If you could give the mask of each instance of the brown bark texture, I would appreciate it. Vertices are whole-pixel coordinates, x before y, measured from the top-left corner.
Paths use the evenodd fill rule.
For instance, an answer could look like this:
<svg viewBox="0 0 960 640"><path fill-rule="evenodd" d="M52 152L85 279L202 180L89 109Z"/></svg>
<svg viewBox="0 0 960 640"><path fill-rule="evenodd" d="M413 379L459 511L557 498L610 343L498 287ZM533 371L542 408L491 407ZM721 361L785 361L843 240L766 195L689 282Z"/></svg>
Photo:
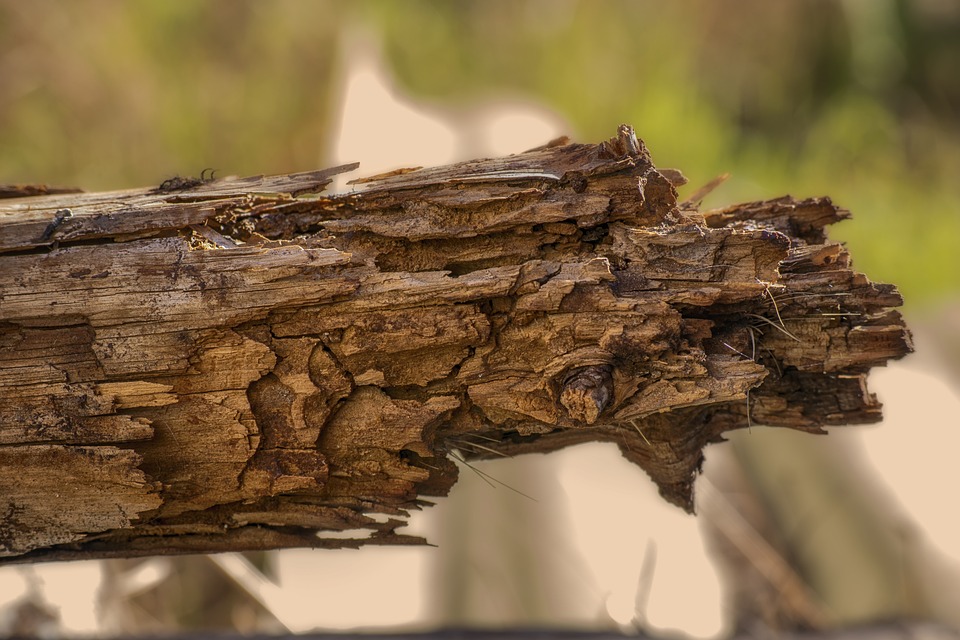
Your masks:
<svg viewBox="0 0 960 640"><path fill-rule="evenodd" d="M611 441L654 480L664 498L690 511L703 447L731 429L762 424L819 432L826 426L878 421L881 406L865 386L867 370L911 350L896 289L852 271L847 250L826 240L825 227L849 215L826 198L782 198L708 211L676 198L682 174L657 168L631 128L622 125L613 139L594 145L559 140L522 154L430 169L409 169L354 181L349 193L322 195L333 176L357 167L271 177L170 179L153 189L88 194L33 187L4 187L0 204L0 558L2 562L424 541L395 531L410 512L447 493L457 478L456 460L549 451L587 441Z"/></svg>

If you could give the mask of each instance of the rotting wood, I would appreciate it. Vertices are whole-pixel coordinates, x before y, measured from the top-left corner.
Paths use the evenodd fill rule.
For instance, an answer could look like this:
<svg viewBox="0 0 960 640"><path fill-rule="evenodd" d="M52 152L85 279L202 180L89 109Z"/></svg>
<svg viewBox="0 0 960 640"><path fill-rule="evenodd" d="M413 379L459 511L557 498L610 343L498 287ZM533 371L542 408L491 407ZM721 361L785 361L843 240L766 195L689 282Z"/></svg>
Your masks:
<svg viewBox="0 0 960 640"><path fill-rule="evenodd" d="M881 406L865 386L867 370L911 350L896 289L852 271L847 250L826 240L825 227L849 214L826 198L771 200L700 212L695 202L678 204L679 171L658 171L630 127L623 126L612 140L596 145L557 141L523 154L357 180L348 194L321 195L333 176L357 167L272 177L187 180L170 188L87 194L53 193L3 200L0 207L0 554L5 562L192 552L424 542L396 532L409 512L448 492L458 475L450 450L471 458L549 451L587 441L610 441L649 474L667 500L689 510L703 449L728 430L762 424L819 432L826 426L878 421Z"/></svg>

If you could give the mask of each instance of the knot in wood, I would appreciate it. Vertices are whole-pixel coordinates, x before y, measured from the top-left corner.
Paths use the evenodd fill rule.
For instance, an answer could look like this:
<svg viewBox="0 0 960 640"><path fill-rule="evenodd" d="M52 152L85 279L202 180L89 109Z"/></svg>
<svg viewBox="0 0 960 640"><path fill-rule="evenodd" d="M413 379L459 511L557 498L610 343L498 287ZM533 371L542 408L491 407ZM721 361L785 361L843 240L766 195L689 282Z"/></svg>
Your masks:
<svg viewBox="0 0 960 640"><path fill-rule="evenodd" d="M613 396L612 372L611 367L602 365L593 365L575 369L569 372L563 386L560 396L560 402L566 409L569 416L573 419L588 425L594 424L600 415L605 409Z"/></svg>

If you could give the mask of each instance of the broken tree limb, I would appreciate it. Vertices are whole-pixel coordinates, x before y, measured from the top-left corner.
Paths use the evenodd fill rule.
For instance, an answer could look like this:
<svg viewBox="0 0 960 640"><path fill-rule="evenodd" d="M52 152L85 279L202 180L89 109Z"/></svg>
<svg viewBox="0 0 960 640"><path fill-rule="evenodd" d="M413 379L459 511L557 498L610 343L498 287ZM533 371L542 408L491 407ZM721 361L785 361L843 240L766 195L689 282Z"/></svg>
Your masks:
<svg viewBox="0 0 960 640"><path fill-rule="evenodd" d="M449 451L473 458L547 451L586 441L610 441L649 474L667 500L689 510L703 448L729 430L760 423L820 433L824 426L878 421L881 405L865 388L866 371L911 350L897 291L854 272L844 247L827 242L824 228L849 214L825 198L772 200L701 212L693 203L677 204L678 171L656 169L644 145L626 125L602 145L555 143L511 157L396 172L356 181L348 194L322 195L333 176L356 167L274 177L169 180L153 189L91 194L26 192L0 202L0 552L4 562L155 554L424 542L397 532L408 512L449 491L458 476Z"/></svg>

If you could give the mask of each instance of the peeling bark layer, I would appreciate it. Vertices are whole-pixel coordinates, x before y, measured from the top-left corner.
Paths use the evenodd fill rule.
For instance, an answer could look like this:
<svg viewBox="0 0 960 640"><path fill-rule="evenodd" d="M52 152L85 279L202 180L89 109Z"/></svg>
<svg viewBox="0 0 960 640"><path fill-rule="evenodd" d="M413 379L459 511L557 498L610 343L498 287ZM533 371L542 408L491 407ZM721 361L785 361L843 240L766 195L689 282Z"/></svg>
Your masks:
<svg viewBox="0 0 960 640"><path fill-rule="evenodd" d="M0 553L5 561L423 541L394 531L427 498L446 494L458 476L449 451L473 458L547 451L584 441L610 441L651 476L665 498L689 511L703 447L731 429L759 423L819 432L824 426L877 421L881 405L865 388L866 371L910 350L896 289L852 271L846 250L827 241L824 227L849 215L825 198L756 202L708 212L677 202L678 171L658 171L629 126L599 146L556 142L520 155L429 169L405 170L356 181L348 194L320 195L332 176L356 167L274 177L168 180L156 189L82 195L18 186L0 207Z"/></svg>

